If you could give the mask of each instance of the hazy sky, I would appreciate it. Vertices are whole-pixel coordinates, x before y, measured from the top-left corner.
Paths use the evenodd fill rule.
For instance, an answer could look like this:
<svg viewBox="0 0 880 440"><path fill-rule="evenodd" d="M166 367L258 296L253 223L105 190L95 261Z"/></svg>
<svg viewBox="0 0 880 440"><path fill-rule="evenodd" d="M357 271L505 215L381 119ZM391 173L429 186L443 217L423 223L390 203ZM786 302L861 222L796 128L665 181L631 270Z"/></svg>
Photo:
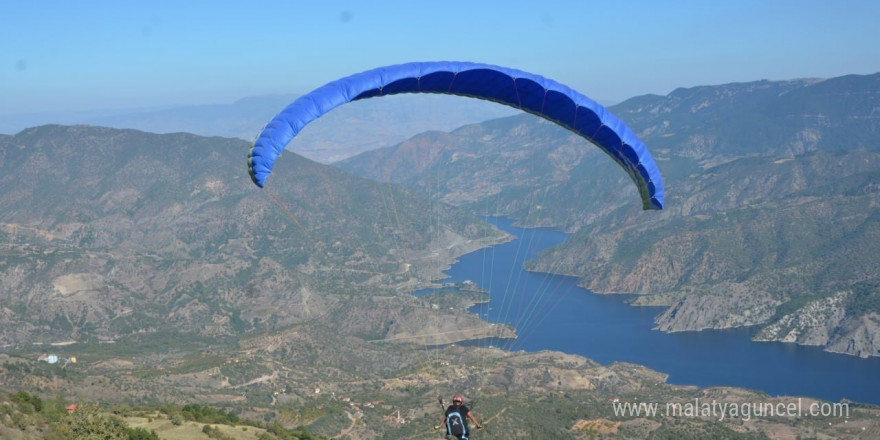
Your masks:
<svg viewBox="0 0 880 440"><path fill-rule="evenodd" d="M880 0L597 1L517 0L371 1L302 0L192 1L109 0L51 1L0 0L0 115L38 111L144 107L176 104L229 103L246 96L279 93L305 93L335 79L375 67L412 61L456 60L490 63L536 73L561 82L601 102L610 103L646 93L667 94L675 88L767 79L771 80L880 73Z"/></svg>

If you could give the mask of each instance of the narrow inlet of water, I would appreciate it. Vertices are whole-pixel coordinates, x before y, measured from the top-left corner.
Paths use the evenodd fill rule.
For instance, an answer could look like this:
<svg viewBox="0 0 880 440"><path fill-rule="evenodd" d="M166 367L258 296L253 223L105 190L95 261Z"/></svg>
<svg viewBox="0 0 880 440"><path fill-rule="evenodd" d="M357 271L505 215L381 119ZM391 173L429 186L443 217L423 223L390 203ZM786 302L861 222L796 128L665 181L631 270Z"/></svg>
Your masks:
<svg viewBox="0 0 880 440"><path fill-rule="evenodd" d="M516 340L491 340L469 341L469 345L492 345L507 349L532 351L551 350L580 355L603 364L621 361L635 363L669 374L668 382L673 384L707 386L733 386L763 391L771 395L809 396L835 401L843 399L880 404L880 358L875 357L867 359L825 352L819 348L774 342L754 342L750 339L755 329L707 330L696 332L664 333L654 330L654 318L663 309L654 307L633 307L626 303L627 295L599 295L577 286L577 278L525 271L524 262L535 257L540 251L568 239L566 234L547 228L523 229L513 227L511 219L489 218L490 223L516 236L517 240L464 255L450 269L444 282L455 283L470 280L489 291L490 301L470 308L472 312L491 322L503 322L515 327L519 336Z"/></svg>

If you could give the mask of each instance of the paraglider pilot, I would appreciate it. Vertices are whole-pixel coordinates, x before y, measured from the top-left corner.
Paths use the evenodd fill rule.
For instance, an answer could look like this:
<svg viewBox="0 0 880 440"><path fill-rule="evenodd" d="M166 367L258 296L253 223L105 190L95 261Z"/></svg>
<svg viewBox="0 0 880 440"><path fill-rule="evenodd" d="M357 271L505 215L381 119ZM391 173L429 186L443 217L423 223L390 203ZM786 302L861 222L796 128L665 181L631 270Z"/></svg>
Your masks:
<svg viewBox="0 0 880 440"><path fill-rule="evenodd" d="M479 429L483 428L466 405L463 405L463 398L461 394L455 394L453 398L453 403L446 410L443 418L439 425L434 426L435 430L440 429L441 425L446 427L446 438L450 440L468 440L470 433L467 421L470 420Z"/></svg>

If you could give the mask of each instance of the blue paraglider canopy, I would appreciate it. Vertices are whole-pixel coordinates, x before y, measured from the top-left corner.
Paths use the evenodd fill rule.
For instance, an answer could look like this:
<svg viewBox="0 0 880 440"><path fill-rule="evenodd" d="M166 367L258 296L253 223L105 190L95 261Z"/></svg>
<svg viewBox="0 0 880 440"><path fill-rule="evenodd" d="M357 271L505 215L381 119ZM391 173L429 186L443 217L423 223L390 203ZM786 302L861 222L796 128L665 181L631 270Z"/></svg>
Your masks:
<svg viewBox="0 0 880 440"><path fill-rule="evenodd" d="M539 116L554 122L584 137L612 157L630 176L638 187L645 209L663 209L663 185L659 170L645 145L623 122L596 102L566 86L541 76L513 69L485 64L465 62L416 62L377 68L333 81L297 99L271 120L257 138L248 159L250 176L258 186L263 187L276 159L288 144L307 124L340 105L356 100L405 93L435 93L463 96L487 100L510 106Z"/></svg>

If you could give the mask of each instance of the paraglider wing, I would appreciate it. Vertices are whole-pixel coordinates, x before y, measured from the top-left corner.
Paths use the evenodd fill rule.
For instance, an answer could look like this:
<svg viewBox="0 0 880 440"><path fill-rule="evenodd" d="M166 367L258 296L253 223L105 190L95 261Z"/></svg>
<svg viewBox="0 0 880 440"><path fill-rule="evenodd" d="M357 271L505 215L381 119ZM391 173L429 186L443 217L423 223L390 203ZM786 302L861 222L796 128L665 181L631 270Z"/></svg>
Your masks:
<svg viewBox="0 0 880 440"><path fill-rule="evenodd" d="M304 126L331 110L350 101L403 93L434 93L464 96L492 101L526 111L554 122L584 137L612 157L630 176L638 187L645 209L663 209L663 186L659 170L645 145L622 121L592 100L568 87L541 76L513 69L484 64L464 62L418 62L377 68L331 82L297 99L269 122L255 142L248 159L249 171L254 182L262 188L271 171L275 160Z"/></svg>

